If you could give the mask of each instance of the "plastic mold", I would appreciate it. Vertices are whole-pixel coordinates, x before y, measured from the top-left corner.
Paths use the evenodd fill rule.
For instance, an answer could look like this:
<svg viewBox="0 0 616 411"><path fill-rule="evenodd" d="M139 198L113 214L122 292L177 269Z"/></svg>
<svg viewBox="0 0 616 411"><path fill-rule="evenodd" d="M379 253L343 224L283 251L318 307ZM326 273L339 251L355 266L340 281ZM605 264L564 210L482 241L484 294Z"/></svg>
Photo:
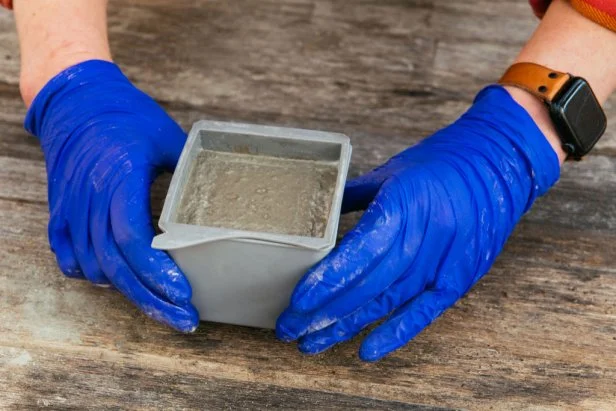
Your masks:
<svg viewBox="0 0 616 411"><path fill-rule="evenodd" d="M154 238L152 246L168 252L187 276L193 289L192 301L199 311L202 320L268 328L274 328L277 317L287 304L294 286L308 268L324 257L335 245L343 193L352 151L349 138L341 134L307 130L256 125L207 121L199 121L193 126L170 184L159 223L162 233ZM184 192L190 189L190 174L198 154L203 150L228 153L243 153L290 159L333 162L337 167L334 190L323 236L302 236L178 223L178 214Z"/></svg>

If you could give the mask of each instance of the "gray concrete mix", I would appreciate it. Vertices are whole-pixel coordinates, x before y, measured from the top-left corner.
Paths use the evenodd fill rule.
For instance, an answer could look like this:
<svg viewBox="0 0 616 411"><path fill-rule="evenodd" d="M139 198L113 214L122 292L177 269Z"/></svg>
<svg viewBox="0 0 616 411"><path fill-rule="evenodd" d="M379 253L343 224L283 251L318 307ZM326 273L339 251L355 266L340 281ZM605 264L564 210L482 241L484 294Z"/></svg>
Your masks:
<svg viewBox="0 0 616 411"><path fill-rule="evenodd" d="M323 237L325 232L333 198L337 174L337 163L319 161L282 158L260 155L202 150L198 154L193 164L185 190L182 196L177 217L179 223L262 232L313 237Z"/></svg>

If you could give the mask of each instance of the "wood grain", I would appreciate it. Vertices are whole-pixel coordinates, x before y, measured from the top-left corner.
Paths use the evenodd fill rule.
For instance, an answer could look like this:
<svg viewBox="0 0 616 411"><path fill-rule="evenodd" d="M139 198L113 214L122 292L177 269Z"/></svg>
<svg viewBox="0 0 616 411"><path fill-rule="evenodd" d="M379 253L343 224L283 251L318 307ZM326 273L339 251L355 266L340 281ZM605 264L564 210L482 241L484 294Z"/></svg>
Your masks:
<svg viewBox="0 0 616 411"><path fill-rule="evenodd" d="M271 331L205 323L192 335L179 335L147 319L116 293L62 277L47 244L46 175L38 142L21 129L25 112L18 92L19 56L11 13L0 11L0 387L0 409L52 408L57 409L190 409L247 408L328 409L332 408L431 409L436 406L477 409L616 409L616 142L616 128L611 126L597 149L583 162L567 165L557 186L524 217L490 273L464 298L409 345L377 364L362 364L357 357L358 339L317 357L301 356L293 346L278 342ZM187 129L195 120L207 118L295 126L343 132L351 136L354 147L352 175L369 170L397 152L455 119L469 105L478 89L496 80L537 24L525 1L491 0L239 0L231 2L220 0L112 0L110 6L111 41L116 60L137 85L155 97ZM169 178L160 179L152 192L154 215L159 212ZM616 108L612 99L605 105L610 124L616 123ZM341 231L348 230L359 216L344 216Z"/></svg>

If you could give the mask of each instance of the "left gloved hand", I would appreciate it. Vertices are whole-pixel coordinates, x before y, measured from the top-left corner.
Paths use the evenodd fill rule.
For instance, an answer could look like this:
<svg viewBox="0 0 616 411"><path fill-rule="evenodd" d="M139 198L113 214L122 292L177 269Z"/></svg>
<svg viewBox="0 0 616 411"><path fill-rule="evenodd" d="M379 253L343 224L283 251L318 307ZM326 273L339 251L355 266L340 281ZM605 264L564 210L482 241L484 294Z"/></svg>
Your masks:
<svg viewBox="0 0 616 411"><path fill-rule="evenodd" d="M186 135L155 101L134 86L115 64L105 61L92 60L80 63L61 72L39 92L30 108L25 122L26 128L40 139L47 166L50 214L49 239L60 268L67 277L84 278L98 285L112 285L151 318L185 332L193 331L198 325L199 315L190 302L192 291L189 283L179 268L165 252L152 249L151 243L154 233L150 211L150 185L162 170L173 170L186 140Z"/></svg>
<svg viewBox="0 0 616 411"><path fill-rule="evenodd" d="M485 88L477 97L473 106L455 123L394 157L381 167L347 184L343 210L350 211L368 207L357 226L347 234L336 249L308 272L296 287L289 306L277 321L277 335L285 341L299 340L299 349L306 353L319 353L358 334L362 329L384 317L388 318L366 337L360 348L360 359L373 361L406 344L462 296L487 272L520 218L532 205L537 196L544 194L558 179L560 170L556 153L526 111L500 86Z"/></svg>

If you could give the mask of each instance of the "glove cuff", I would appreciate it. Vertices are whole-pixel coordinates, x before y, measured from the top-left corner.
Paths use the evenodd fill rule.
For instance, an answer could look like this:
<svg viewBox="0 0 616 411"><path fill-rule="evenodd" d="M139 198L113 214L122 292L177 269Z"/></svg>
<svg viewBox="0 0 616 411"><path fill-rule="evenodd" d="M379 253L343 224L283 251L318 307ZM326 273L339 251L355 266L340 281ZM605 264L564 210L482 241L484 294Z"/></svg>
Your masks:
<svg viewBox="0 0 616 411"><path fill-rule="evenodd" d="M72 92L91 83L105 79L105 82L114 81L123 82L130 85L130 81L126 78L117 65L111 62L102 60L89 60L67 68L52 78L38 93L32 103L28 111L24 121L24 127L30 133L38 137L48 134L44 132L45 126L46 113L60 101L71 98ZM97 96L91 96L94 101ZM58 125L57 120L53 124Z"/></svg>
<svg viewBox="0 0 616 411"><path fill-rule="evenodd" d="M515 101L506 89L499 85L493 85L485 88L478 93L471 108L462 116L461 120L472 118L488 124L491 129L500 131L498 135L499 143L506 139L510 146L506 148L522 159L526 164L528 173L533 183L527 209L531 206L536 197L544 194L558 181L560 174L560 164L556 153L545 136L525 109Z"/></svg>

